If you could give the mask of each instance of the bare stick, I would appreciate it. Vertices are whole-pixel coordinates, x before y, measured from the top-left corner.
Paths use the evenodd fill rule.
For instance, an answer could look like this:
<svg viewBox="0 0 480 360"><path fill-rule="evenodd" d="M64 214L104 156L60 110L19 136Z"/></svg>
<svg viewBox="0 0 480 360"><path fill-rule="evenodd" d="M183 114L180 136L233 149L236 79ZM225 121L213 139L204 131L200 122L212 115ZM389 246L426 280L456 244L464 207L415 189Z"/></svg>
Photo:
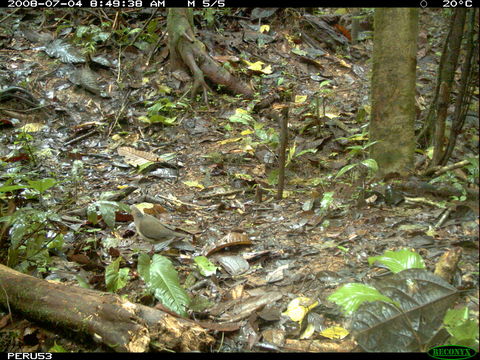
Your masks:
<svg viewBox="0 0 480 360"><path fill-rule="evenodd" d="M283 194L285 179L286 150L288 141L288 107L285 107L282 112L281 120L276 113L272 112L272 116L280 123L280 140L278 158L279 156L278 188L276 199L280 201L283 197Z"/></svg>

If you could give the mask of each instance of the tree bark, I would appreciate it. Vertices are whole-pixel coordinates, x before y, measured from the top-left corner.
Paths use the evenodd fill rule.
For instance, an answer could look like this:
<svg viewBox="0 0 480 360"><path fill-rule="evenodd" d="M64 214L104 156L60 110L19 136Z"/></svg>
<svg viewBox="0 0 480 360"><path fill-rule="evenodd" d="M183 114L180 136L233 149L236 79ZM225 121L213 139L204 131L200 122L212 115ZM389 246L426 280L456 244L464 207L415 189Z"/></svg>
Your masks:
<svg viewBox="0 0 480 360"><path fill-rule="evenodd" d="M370 156L377 161L379 171L377 176L382 177L390 173L398 173L403 176L408 174L413 168L415 144L414 131L415 109L416 43L418 21L418 9L375 9L375 16L372 89L372 114L370 124L370 141L378 142L371 146Z"/></svg>
<svg viewBox="0 0 480 360"><path fill-rule="evenodd" d="M356 45L358 43L359 31L359 26L360 22L359 19L360 11L358 8L354 8L352 13L351 15L352 19L351 26L351 31L352 45Z"/></svg>
<svg viewBox="0 0 480 360"><path fill-rule="evenodd" d="M179 351L200 351L208 348L213 342L213 338L202 328L193 322L186 319L178 318L164 312L138 304L131 303L114 294L101 292L47 281L23 274L0 264L0 304L5 308L22 314L31 320L49 323L69 330L80 331L93 337L96 341L100 341L116 351L129 352L143 352L148 350L150 342L155 341L157 347Z"/></svg>
<svg viewBox="0 0 480 360"><path fill-rule="evenodd" d="M452 119L452 125L447 146L440 164L442 165L446 165L455 147L457 138L461 131L462 130L470 102L468 101L472 94L473 90L477 86L474 75L471 70L474 59L474 49L479 47L474 45L474 41L476 9L471 9L470 12L468 22L467 32L465 36L466 40L465 49L465 56L463 60L459 89L456 100L454 113ZM476 78L478 82L478 76Z"/></svg>
<svg viewBox="0 0 480 360"><path fill-rule="evenodd" d="M432 166L439 165L444 154L445 126L455 72L457 65L463 35L463 31L466 15L466 9L455 9L454 18L450 35L447 40L448 42L448 47L445 64L440 75L440 89L438 106L437 111L437 115L435 119L435 128L433 142L434 146L434 150L432 162Z"/></svg>

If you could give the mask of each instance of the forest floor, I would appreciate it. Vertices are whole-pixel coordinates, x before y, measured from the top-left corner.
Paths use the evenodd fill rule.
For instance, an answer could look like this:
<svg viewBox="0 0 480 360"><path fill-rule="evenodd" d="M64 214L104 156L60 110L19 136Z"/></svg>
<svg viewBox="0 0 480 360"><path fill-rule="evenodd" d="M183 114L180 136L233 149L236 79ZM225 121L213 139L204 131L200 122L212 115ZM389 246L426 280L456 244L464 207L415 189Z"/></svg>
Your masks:
<svg viewBox="0 0 480 360"><path fill-rule="evenodd" d="M120 268L130 269L127 282L115 290L132 301L154 306L156 300L149 294L137 270L138 254L151 251L152 245L139 238L129 214L116 208L115 222L105 220L110 205L101 201L128 188L134 191L114 200L126 204L148 204L150 213L176 229L189 233L188 244L159 251L171 260L192 301L190 312L193 318L216 320L235 312L238 326L234 331L212 333L219 342L210 350L229 351L354 351L354 344L319 332L332 326L347 327L346 318L327 297L342 283L365 283L386 275L385 267L369 264L369 257L403 249L413 250L423 258L427 270L433 271L441 255L459 246L463 253L453 278L453 286L472 289L457 302L466 305L478 319L478 199L434 195L426 185L478 189L478 172L472 175L468 167L454 170L434 179L411 179L419 185L414 193L394 189L394 183L374 181L368 166L368 132L370 60L372 54L371 13L364 17L360 43L353 45L332 38L305 40L319 35L298 9L280 9L260 20L271 27L260 33L258 15L251 10L232 10L229 16L213 12L211 23L196 15L197 36L220 63L251 86L257 94L252 101L213 89L207 106L199 96L194 101L184 95L190 84L168 70L167 37L160 36L166 28L166 11L160 11L151 18L153 9L118 12L103 10L0 11L0 89L19 86L0 96L1 185L23 185L19 193L0 192L1 208L24 209L48 214L42 242L29 245L35 236L17 246L15 261L8 259L8 240L1 251L2 263L40 278L106 291L105 269L121 256ZM15 312L11 322L0 319L0 351L53 351L57 345L67 351L108 351L107 347L34 323ZM437 69L448 19L440 9L423 9L421 15L418 51L417 118L427 111L434 89ZM289 108L288 162L283 200L276 200L278 124L254 105L273 97L269 109ZM308 320L316 330L309 338L301 339L299 326L290 326L281 314L291 300L302 296L319 302ZM478 157L478 111L469 115L451 162ZM278 291L282 296L265 307L254 307L238 316L239 305ZM195 265L194 256L204 255L219 268L214 275L202 276ZM427 152L416 153L417 171L426 164ZM330 8L322 19L339 20ZM91 214L93 203L104 221ZM478 110L478 91L472 107ZM28 230L31 222L19 220Z"/></svg>

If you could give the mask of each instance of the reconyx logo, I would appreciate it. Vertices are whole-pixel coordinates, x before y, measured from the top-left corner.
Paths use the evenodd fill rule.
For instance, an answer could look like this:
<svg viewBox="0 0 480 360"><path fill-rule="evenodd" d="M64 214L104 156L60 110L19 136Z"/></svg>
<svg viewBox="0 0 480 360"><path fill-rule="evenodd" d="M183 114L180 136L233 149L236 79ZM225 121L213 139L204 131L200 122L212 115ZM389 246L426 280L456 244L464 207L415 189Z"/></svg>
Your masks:
<svg viewBox="0 0 480 360"><path fill-rule="evenodd" d="M469 347L457 345L446 345L444 346L439 346L432 348L428 351L428 355L436 359L446 360L447 359L453 359L458 360L471 358L476 354L475 350Z"/></svg>

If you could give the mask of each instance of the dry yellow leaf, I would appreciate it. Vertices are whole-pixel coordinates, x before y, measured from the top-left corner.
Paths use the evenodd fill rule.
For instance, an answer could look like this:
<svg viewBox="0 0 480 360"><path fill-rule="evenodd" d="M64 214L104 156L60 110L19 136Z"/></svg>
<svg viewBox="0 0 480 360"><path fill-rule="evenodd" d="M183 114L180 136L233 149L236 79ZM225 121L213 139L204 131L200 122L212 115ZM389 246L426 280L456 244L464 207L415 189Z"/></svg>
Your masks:
<svg viewBox="0 0 480 360"><path fill-rule="evenodd" d="M37 132L44 128L45 126L44 124L40 123L29 123L20 128L21 131L28 132Z"/></svg>

